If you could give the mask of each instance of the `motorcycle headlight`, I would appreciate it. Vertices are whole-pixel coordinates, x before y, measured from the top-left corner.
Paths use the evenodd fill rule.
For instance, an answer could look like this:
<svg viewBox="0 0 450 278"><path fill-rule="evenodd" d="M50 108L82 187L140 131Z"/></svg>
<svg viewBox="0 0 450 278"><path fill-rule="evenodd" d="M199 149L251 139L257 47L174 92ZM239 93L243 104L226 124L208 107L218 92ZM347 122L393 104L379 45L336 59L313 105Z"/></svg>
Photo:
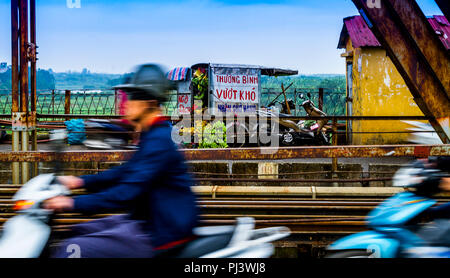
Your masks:
<svg viewBox="0 0 450 278"><path fill-rule="evenodd" d="M13 209L17 211L22 210L28 209L29 208L35 204L35 202L34 201L20 200L16 202L13 208Z"/></svg>

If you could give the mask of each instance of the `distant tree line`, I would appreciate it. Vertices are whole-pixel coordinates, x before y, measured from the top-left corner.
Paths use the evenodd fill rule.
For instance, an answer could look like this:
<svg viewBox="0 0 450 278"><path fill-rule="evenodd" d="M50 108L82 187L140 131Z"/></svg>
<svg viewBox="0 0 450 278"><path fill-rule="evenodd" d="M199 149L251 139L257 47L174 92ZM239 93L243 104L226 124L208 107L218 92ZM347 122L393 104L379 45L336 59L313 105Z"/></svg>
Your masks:
<svg viewBox="0 0 450 278"><path fill-rule="evenodd" d="M55 78L56 82L56 89L66 90L90 90L94 89L99 90L107 90L112 88L110 81L117 79L120 79L122 75L118 74L91 73L88 69L83 69L82 73L78 72L74 72L54 73Z"/></svg>
<svg viewBox="0 0 450 278"><path fill-rule="evenodd" d="M281 89L281 85L283 84L285 88L292 83L294 84L290 88L300 88L309 89L324 88L328 91L339 92L345 92L346 86L345 75L331 75L321 74L317 75L300 75L292 76L276 77L262 76L261 88Z"/></svg>
<svg viewBox="0 0 450 278"><path fill-rule="evenodd" d="M42 69L38 69L36 78L37 80L37 90L51 90L55 89L60 90L88 90L92 89L103 90L111 89L111 87L120 83L123 81L123 77L127 76L127 74L123 75L117 74L92 73L88 70L84 68L82 72L72 72L56 73L51 70L53 69L46 70ZM0 90L11 90L11 70L9 67L6 72L0 74Z"/></svg>
<svg viewBox="0 0 450 278"><path fill-rule="evenodd" d="M131 77L133 73L127 73L113 79L110 79L107 83L108 86L111 87L121 84L125 83L127 80L127 79Z"/></svg>
<svg viewBox="0 0 450 278"><path fill-rule="evenodd" d="M286 89L292 82L292 86L286 90L286 94L287 98L293 100L296 106L295 115L305 115L305 111L301 106L302 102L307 99L307 94L310 93L311 99L318 106L319 88L324 88L323 111L330 115L345 115L346 104L345 100L346 92L346 86L345 75L300 75L298 76L274 77L262 76L262 84L261 82L262 93L260 101L261 105L265 106L272 102L282 90L281 88L282 84ZM284 97L280 96L277 100L280 101L284 101ZM304 99L300 98L303 93Z"/></svg>
<svg viewBox="0 0 450 278"><path fill-rule="evenodd" d="M37 90L50 90L55 89L55 78L51 72L51 71L40 69L37 70L36 78L36 82ZM5 72L0 74L0 90L11 90L12 72L10 68ZM29 73L29 80L31 79L30 74L30 70ZM29 81L29 86L31 86L30 82Z"/></svg>
<svg viewBox="0 0 450 278"><path fill-rule="evenodd" d="M125 82L133 73L119 74L114 74L92 73L86 69L81 72L72 72L56 73L50 70L39 69L37 72L37 90L51 90L55 89L62 90L87 90L92 89L105 90L110 89L114 86ZM291 95L294 90L300 90L307 91L312 90L317 91L318 88L325 88L326 93L332 92L345 95L345 90L346 84L344 75L296 75L298 76L275 77L262 76L261 87L265 90L280 92L282 83L286 87L293 83L291 87L287 92ZM11 90L11 68L5 72L0 74L0 90Z"/></svg>

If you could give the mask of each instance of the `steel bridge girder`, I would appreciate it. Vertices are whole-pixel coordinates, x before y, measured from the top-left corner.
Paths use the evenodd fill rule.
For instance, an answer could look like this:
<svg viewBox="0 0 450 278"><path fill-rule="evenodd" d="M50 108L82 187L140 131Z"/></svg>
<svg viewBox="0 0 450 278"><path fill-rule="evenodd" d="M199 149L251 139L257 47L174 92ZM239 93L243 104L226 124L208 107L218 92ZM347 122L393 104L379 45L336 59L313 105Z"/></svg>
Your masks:
<svg viewBox="0 0 450 278"><path fill-rule="evenodd" d="M416 103L425 115L433 118L430 122L444 143L450 143L447 126L441 126L440 122L449 123L445 119L449 118L450 110L449 92L450 88L449 79L450 59L442 44L436 36L419 7L414 1L406 0L380 0L380 5L372 6L373 1L361 0L352 0L368 24L373 33L384 48L404 80L415 99Z"/></svg>

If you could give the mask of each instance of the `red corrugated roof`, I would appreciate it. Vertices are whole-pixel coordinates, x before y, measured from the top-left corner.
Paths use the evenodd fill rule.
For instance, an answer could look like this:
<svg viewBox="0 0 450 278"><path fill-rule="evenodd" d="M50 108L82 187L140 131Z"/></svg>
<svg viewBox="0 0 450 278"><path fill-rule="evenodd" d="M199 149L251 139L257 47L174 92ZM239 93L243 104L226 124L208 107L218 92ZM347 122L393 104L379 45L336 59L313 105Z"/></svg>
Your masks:
<svg viewBox="0 0 450 278"><path fill-rule="evenodd" d="M338 48L345 48L345 43L347 38L350 37L352 44L354 48L367 47L381 47L381 45L368 27L364 19L360 16L354 16L350 17L344 18L344 25L340 37L339 41ZM447 49L450 49L450 25L448 21L445 16L436 15L428 19L431 25L436 32L442 42Z"/></svg>
<svg viewBox="0 0 450 278"><path fill-rule="evenodd" d="M439 38L446 48L448 51L450 48L450 24L446 17L441 15L435 15L435 16L428 18L428 20L435 31Z"/></svg>
<svg viewBox="0 0 450 278"><path fill-rule="evenodd" d="M344 19L344 25L341 33L341 37L338 48L345 48L345 42L348 36L351 38L352 44L354 48L366 47L371 46L376 47L380 47L381 45L368 27L364 19L360 16L351 16L353 17L348 17Z"/></svg>

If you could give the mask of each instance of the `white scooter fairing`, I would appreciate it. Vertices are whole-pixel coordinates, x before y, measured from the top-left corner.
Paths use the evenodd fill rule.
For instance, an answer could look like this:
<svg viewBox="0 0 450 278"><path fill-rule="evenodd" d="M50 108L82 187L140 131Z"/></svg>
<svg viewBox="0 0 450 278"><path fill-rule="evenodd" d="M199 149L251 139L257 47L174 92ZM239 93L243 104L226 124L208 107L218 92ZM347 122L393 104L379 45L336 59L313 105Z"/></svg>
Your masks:
<svg viewBox="0 0 450 278"><path fill-rule="evenodd" d="M13 197L13 201L18 202L24 201L28 204L27 208L22 211L18 211L19 215L10 218L3 226L3 233L0 239L0 258L34 258L39 257L45 247L50 235L51 230L47 223L48 219L52 212L41 208L42 202L50 198L62 195L66 195L70 193L66 187L59 184L53 183L55 176L52 174L45 174L36 177L27 182Z"/></svg>
<svg viewBox="0 0 450 278"><path fill-rule="evenodd" d="M39 257L47 242L51 231L50 227L41 221L27 215L19 215L12 218L5 223L3 227L4 232L0 240L0 258L35 258Z"/></svg>
<svg viewBox="0 0 450 278"><path fill-rule="evenodd" d="M249 217L242 217L237 219L237 226L230 226L228 227L234 229L234 231L231 239L226 247L203 256L200 258L268 258L273 254L274 248L271 242L284 238L290 235L290 230L286 227L276 227L260 229L255 229L255 222L253 218ZM218 227L201 227L194 230L194 234L198 234L200 229L204 229L204 231L210 231ZM226 228L227 226L222 227Z"/></svg>

